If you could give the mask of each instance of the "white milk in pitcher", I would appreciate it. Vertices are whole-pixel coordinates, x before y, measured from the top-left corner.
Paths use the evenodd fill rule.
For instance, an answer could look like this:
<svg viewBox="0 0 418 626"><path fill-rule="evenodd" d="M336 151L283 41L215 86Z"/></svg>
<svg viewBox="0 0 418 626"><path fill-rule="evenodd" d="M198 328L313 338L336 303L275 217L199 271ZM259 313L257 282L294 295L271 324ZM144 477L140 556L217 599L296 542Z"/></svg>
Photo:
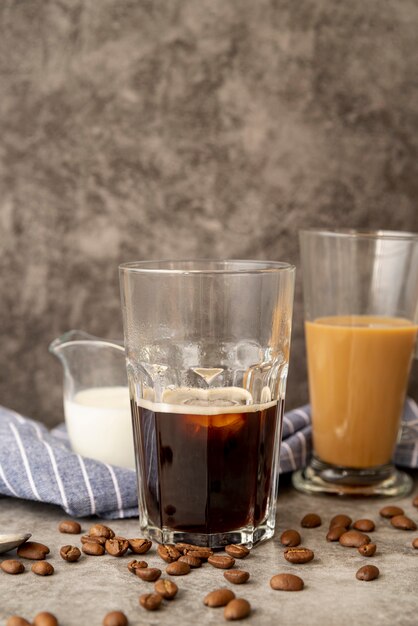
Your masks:
<svg viewBox="0 0 418 626"><path fill-rule="evenodd" d="M77 392L71 401L64 399L64 408L67 428L72 448L78 454L110 464L135 469L135 462L130 404L128 387L115 386L91 388Z"/></svg>

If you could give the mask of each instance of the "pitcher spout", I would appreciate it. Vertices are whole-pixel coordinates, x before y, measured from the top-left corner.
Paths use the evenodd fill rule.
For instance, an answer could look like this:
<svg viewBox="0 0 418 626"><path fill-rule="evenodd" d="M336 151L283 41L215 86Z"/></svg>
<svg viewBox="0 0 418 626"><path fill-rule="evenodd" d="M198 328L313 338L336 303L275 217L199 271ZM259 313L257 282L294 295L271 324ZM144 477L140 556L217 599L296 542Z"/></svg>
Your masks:
<svg viewBox="0 0 418 626"><path fill-rule="evenodd" d="M70 330L52 341L49 346L49 351L62 360L65 360L65 354L68 350L68 348L74 348L78 347L81 349L88 347L93 348L91 347L115 349L119 352L124 352L124 345L122 340L114 340L104 339L90 334L84 331L78 330Z"/></svg>

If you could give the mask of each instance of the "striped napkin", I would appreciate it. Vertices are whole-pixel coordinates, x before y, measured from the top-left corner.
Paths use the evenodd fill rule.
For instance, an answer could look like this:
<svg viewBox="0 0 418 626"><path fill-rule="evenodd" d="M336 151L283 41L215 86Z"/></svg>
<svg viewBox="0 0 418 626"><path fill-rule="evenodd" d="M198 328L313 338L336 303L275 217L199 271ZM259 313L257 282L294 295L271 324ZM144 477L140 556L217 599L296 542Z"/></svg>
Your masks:
<svg viewBox="0 0 418 626"><path fill-rule="evenodd" d="M136 475L134 470L113 466L75 454L71 450L65 425L61 425L50 431L43 425L4 407L0 407L0 495L10 496L60 505L72 518L95 515L108 519L114 519L138 516ZM285 413L280 458L280 472L284 473L306 466L311 454L311 428L310 409L308 405ZM394 462L407 467L418 467L418 407L413 400L407 399L403 417L403 436L396 450Z"/></svg>

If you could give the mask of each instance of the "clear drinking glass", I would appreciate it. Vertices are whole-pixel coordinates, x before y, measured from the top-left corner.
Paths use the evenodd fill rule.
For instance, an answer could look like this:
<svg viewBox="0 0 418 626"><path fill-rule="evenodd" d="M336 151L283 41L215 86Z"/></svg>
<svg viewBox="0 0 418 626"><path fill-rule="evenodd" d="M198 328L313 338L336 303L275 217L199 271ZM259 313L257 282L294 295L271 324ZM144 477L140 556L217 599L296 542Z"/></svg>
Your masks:
<svg viewBox="0 0 418 626"><path fill-rule="evenodd" d="M326 492L340 494L379 495L399 495L407 493L412 486L409 476L395 469L391 461L399 433L400 422L417 334L418 278L418 236L410 233L385 231L369 232L304 230L300 234L305 312L305 325L314 453L311 465L293 476L294 486L306 492Z"/></svg>
<svg viewBox="0 0 418 626"><path fill-rule="evenodd" d="M204 546L219 547L233 542L251 545L274 534L278 469L278 459L289 355L294 281L294 267L284 263L253 261L199 261L160 261L123 264L120 268L121 291L128 376L131 400L138 479L140 522L142 532L153 539L166 543L183 541Z"/></svg>

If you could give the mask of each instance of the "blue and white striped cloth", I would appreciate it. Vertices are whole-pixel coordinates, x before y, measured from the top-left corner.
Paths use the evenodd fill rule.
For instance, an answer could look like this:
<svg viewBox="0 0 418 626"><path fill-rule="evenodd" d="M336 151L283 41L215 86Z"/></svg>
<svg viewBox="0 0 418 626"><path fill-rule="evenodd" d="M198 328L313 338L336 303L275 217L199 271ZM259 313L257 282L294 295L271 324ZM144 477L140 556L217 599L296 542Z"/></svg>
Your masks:
<svg viewBox="0 0 418 626"><path fill-rule="evenodd" d="M6 408L0 407L0 495L10 496L60 505L72 518L94 515L109 519L138 516L136 475L134 470L117 467L77 455L71 449L64 423L51 431L43 425ZM280 461L280 472L284 473L306 466L311 454L311 430L310 407L306 406L287 412L284 417ZM418 468L418 407L413 400L407 399L403 416L403 436L397 447L394 460L400 466Z"/></svg>

